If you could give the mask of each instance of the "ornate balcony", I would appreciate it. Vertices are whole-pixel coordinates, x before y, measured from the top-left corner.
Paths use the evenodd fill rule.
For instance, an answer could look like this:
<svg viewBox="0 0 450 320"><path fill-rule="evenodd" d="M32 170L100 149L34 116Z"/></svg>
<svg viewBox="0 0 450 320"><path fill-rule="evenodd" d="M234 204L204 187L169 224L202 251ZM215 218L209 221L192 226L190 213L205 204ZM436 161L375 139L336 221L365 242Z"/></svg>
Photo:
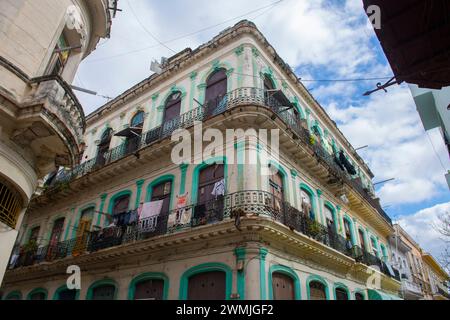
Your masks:
<svg viewBox="0 0 450 320"><path fill-rule="evenodd" d="M51 76L34 78L29 81L32 89L20 105L18 119L18 128L12 135L12 140L20 146L24 148L30 147L36 156L36 167L40 176L44 175L53 170L54 166L69 166L77 163L82 147L82 142L85 125L85 117L81 106L68 84L58 76Z"/></svg>
<svg viewBox="0 0 450 320"><path fill-rule="evenodd" d="M306 121L286 111L274 97L267 97L262 89L242 87L229 92L223 97L212 103L195 108L160 126L143 133L141 137L135 137L112 149L105 155L91 159L76 166L74 168L60 171L53 180L48 182L49 189L55 188L62 183L67 183L91 172L97 170L131 154L138 154L138 151L148 147L157 142L168 138L173 131L179 128L187 128L192 127L195 121L205 121L237 107L246 106L254 106L263 107L272 111L276 117L283 122L295 140L303 148L296 151L295 157L302 157L302 163L310 167L317 177L322 178L323 182L333 189L333 193L347 194L351 204L358 212L365 213L367 219L372 218L370 208L376 211L385 222L392 226L392 221L381 207L379 201L373 198L363 186L359 180L354 179L336 163L335 156L330 154L319 144L311 144L311 134L307 127ZM381 223L374 218L374 223Z"/></svg>
<svg viewBox="0 0 450 320"><path fill-rule="evenodd" d="M204 203L200 203L162 213L158 216L144 219L125 225L114 225L98 230L87 233L80 237L61 242L34 247L30 250L18 249L11 259L10 268L15 268L63 259L67 257L85 255L105 249L120 246L131 243L137 243L145 240L188 230L192 230L204 225L210 225L228 221L234 221L235 228L240 229L241 219L261 217L281 224L305 236L318 243L333 249L344 255L368 266L377 266L381 272L390 277L399 280L399 275L397 270L394 276L389 273L384 263L376 257L366 252L360 254L359 247L351 245L350 240L343 237L332 228L325 227L310 218L288 203L267 192L254 190L255 191L244 191L232 193ZM189 219L182 218L186 213Z"/></svg>

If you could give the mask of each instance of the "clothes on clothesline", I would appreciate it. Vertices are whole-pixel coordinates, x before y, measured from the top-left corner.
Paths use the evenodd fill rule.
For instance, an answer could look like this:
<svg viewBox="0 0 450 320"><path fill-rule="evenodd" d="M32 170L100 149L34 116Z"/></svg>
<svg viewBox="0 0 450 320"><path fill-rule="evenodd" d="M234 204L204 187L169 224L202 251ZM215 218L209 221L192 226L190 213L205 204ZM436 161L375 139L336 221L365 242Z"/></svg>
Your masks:
<svg viewBox="0 0 450 320"><path fill-rule="evenodd" d="M143 204L139 219L141 220L147 218L155 216L158 216L161 212L164 200L159 200L155 201L147 202Z"/></svg>
<svg viewBox="0 0 450 320"><path fill-rule="evenodd" d="M136 223L138 219L138 214L137 209L133 209L135 210L131 210L124 212L112 215L112 220L108 227L117 226L125 226Z"/></svg>

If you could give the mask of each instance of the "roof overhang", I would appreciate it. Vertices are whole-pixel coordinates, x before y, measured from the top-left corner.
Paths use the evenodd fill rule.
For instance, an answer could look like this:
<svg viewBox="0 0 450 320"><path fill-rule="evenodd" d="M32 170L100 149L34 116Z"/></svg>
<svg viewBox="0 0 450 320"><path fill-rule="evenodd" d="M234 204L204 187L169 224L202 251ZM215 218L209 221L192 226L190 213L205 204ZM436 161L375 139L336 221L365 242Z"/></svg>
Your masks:
<svg viewBox="0 0 450 320"><path fill-rule="evenodd" d="M388 59L398 83L404 82L416 84L420 87L438 89L450 85L450 3L446 0L423 1L419 0L363 0L364 8L370 18L372 14L368 7L374 4L380 8L381 18L381 28L375 28L375 32Z"/></svg>

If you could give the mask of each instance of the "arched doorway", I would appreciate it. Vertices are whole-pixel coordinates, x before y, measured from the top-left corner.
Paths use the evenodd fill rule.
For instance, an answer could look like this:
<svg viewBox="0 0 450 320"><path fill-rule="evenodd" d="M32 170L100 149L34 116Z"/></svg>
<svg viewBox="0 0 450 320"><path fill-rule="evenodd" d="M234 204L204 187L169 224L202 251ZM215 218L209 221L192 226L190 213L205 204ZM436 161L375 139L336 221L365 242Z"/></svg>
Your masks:
<svg viewBox="0 0 450 320"><path fill-rule="evenodd" d="M289 276L283 273L279 272L273 272L272 277L273 299L276 300L295 300L295 291L294 280Z"/></svg>
<svg viewBox="0 0 450 320"><path fill-rule="evenodd" d="M221 271L211 271L207 272L198 273L189 277L188 282L188 300L226 300L226 276L225 272Z"/></svg>

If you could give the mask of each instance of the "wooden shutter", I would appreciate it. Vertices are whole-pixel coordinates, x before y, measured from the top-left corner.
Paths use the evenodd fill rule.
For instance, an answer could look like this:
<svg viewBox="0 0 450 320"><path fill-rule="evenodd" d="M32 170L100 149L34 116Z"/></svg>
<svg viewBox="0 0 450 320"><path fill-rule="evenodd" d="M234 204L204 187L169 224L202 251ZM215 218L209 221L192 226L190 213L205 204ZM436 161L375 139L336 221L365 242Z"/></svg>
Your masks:
<svg viewBox="0 0 450 320"><path fill-rule="evenodd" d="M172 181L167 181L165 182L159 183L159 184L153 187L152 192L151 201L163 200L163 204L162 206L161 213L165 213L169 212L170 208L171 188Z"/></svg>
<svg viewBox="0 0 450 320"><path fill-rule="evenodd" d="M227 93L227 78L226 73L224 69L220 69L209 77L206 84L207 84L205 95L205 104L207 107L207 115L212 115L214 110L217 106L221 100Z"/></svg>
<svg viewBox="0 0 450 320"><path fill-rule="evenodd" d="M272 273L272 277L273 299L276 300L294 300L295 298L294 286L294 282L292 278L288 276L277 272Z"/></svg>
<svg viewBox="0 0 450 320"><path fill-rule="evenodd" d="M348 296L346 291L344 289L340 288L336 288L335 290L336 296L336 300L348 300Z"/></svg>
<svg viewBox="0 0 450 320"><path fill-rule="evenodd" d="M115 287L114 285L102 285L93 289L92 298L92 300L112 300L114 299Z"/></svg>
<svg viewBox="0 0 450 320"><path fill-rule="evenodd" d="M177 92L175 93L174 93L168 98L165 106L165 110L163 119L163 124L179 116L180 115L181 103L181 92Z"/></svg>
<svg viewBox="0 0 450 320"><path fill-rule="evenodd" d="M135 287L134 299L136 300L143 299L147 299L162 300L163 298L164 285L164 281L160 279L148 279L150 280L145 280L137 283Z"/></svg>
<svg viewBox="0 0 450 320"><path fill-rule="evenodd" d="M316 281L312 281L309 285L310 291L310 300L326 300L325 286L321 283Z"/></svg>
<svg viewBox="0 0 450 320"><path fill-rule="evenodd" d="M201 273L191 276L188 281L188 300L226 300L226 276L224 272L220 271L214 271L210 272Z"/></svg>
<svg viewBox="0 0 450 320"><path fill-rule="evenodd" d="M55 243L59 242L61 235L63 231L64 221L65 220L64 218L60 218L55 221L54 224L51 235L50 240L50 242L53 244L57 244Z"/></svg>
<svg viewBox="0 0 450 320"><path fill-rule="evenodd" d="M224 164L213 164L201 170L199 174L199 182L197 199L197 203L204 203L215 198L215 197L212 193L215 183L223 179L224 179Z"/></svg>

